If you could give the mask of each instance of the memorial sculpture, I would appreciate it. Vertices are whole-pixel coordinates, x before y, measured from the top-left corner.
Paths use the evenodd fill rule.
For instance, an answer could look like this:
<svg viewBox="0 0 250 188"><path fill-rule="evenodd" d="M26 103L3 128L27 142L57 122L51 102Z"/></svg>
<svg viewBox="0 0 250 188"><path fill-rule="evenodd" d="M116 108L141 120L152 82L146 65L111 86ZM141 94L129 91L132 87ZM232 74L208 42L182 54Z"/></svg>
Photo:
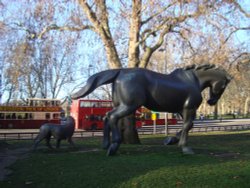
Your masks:
<svg viewBox="0 0 250 188"><path fill-rule="evenodd" d="M102 85L112 83L112 93L114 108L109 112L108 112L104 121L104 129L103 146L107 151L107 155L114 155L117 151L121 143L121 136L117 125L118 120L135 112L139 107L144 106L149 109L155 111L164 112L179 113L183 118L183 127L181 132L174 138L169 138L169 143L178 142L184 154L189 154L193 153L192 149L187 145L188 131L192 128L194 119L196 115L196 111L202 102L202 97L201 93L205 88L209 88L210 99L206 102L210 105L215 105L220 98L231 79L231 76L223 69L210 64L206 64L202 65L193 65L177 69L169 74L161 74L147 69L139 68L116 69L103 71L93 75L88 79L86 85L70 97L73 99L81 98L86 96L98 87ZM112 143L110 143L110 131L112 131Z"/></svg>
<svg viewBox="0 0 250 188"><path fill-rule="evenodd" d="M59 124L49 123L43 124L40 128L40 129L39 133L35 139L33 149L36 149L38 145L42 140L46 139L46 143L47 147L52 148L51 144L50 143L51 136L53 136L56 140L56 148L59 148L61 140L67 140L70 144L70 145L74 146L74 144L72 140L72 138L75 128L75 121L73 117L69 116L70 117L67 117L64 123Z"/></svg>

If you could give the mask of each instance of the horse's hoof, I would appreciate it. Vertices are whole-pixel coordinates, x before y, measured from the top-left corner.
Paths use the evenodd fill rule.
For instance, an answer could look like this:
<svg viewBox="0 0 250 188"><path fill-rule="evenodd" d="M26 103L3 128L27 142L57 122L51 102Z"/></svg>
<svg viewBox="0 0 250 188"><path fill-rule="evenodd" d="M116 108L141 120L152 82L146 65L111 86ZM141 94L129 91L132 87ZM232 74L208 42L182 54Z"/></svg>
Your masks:
<svg viewBox="0 0 250 188"><path fill-rule="evenodd" d="M182 147L182 150L183 154L191 155L195 154L193 150L189 147Z"/></svg>
<svg viewBox="0 0 250 188"><path fill-rule="evenodd" d="M167 137L164 141L164 145L171 145L175 144L179 142L179 139L176 137Z"/></svg>
<svg viewBox="0 0 250 188"><path fill-rule="evenodd" d="M107 156L111 156L115 155L118 149L120 144L116 143L112 143L108 149L107 154Z"/></svg>

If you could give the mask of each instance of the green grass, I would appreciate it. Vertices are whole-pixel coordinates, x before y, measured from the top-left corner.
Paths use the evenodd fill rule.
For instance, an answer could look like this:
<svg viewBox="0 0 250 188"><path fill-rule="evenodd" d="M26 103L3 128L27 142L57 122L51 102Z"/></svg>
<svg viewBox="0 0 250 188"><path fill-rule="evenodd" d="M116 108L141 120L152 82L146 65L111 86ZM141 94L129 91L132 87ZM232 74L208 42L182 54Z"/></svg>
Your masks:
<svg viewBox="0 0 250 188"><path fill-rule="evenodd" d="M68 147L67 143L63 142L61 150L51 150L41 147L27 158L17 161L11 168L14 172L6 181L0 182L0 187L35 187L39 188L64 187L110 187L121 187L119 188L136 187L154 188L163 187L211 187L216 188L227 187L250 187L250 131L243 131L241 132L207 133L200 133L190 134L189 142L196 153L195 155L183 155L177 146L164 146L162 143L165 135L155 135L143 136L141 139L143 145L121 145L117 155L113 157L107 157L106 152L99 148L101 143L100 138L88 138L76 140L77 148L73 149ZM31 142L10 142L12 147L23 146L30 146Z"/></svg>

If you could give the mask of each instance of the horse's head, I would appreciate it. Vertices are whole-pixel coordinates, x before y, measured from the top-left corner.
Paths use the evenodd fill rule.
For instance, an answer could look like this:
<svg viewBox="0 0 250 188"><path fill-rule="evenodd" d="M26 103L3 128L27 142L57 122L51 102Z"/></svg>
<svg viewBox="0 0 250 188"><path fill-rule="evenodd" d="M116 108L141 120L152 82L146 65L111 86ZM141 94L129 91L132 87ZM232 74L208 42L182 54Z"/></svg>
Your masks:
<svg viewBox="0 0 250 188"><path fill-rule="evenodd" d="M215 105L218 101L223 93L226 87L230 81L231 79L225 77L225 79L218 80L212 81L211 82L209 88L210 86L209 94L210 98L207 101L208 104L211 105Z"/></svg>
<svg viewBox="0 0 250 188"><path fill-rule="evenodd" d="M204 88L208 87L210 88L209 95L210 95L208 101L206 102L210 105L215 105L218 101L223 93L226 87L232 78L224 69L214 66L216 65L208 64L204 64L200 65L194 65L186 67L186 70L193 70L196 74L200 84L201 90L206 89Z"/></svg>
<svg viewBox="0 0 250 188"><path fill-rule="evenodd" d="M228 84L231 80L232 78L224 69L218 68L214 66L210 71L208 71L210 76L210 80L209 85L208 83L210 89L209 90L209 97L210 97L207 102L210 105L215 105L218 101L223 93Z"/></svg>

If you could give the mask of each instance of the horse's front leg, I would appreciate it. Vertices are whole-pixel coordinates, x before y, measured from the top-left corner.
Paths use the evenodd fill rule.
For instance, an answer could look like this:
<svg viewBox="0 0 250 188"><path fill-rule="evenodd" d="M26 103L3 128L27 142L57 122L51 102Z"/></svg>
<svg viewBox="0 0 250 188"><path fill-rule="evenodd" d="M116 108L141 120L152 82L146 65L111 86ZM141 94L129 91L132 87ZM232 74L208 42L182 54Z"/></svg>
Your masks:
<svg viewBox="0 0 250 188"><path fill-rule="evenodd" d="M180 131L176 133L176 136L168 136L164 141L164 145L170 145L177 144L179 142L182 131L181 129ZM179 113L179 114L183 120L183 116L182 113Z"/></svg>
<svg viewBox="0 0 250 188"><path fill-rule="evenodd" d="M187 145L188 134L189 130L193 127L193 121L195 117L196 110L194 109L184 109L183 114L183 128L180 135L179 146L182 147L182 150L184 154L194 154L193 150L189 147Z"/></svg>

